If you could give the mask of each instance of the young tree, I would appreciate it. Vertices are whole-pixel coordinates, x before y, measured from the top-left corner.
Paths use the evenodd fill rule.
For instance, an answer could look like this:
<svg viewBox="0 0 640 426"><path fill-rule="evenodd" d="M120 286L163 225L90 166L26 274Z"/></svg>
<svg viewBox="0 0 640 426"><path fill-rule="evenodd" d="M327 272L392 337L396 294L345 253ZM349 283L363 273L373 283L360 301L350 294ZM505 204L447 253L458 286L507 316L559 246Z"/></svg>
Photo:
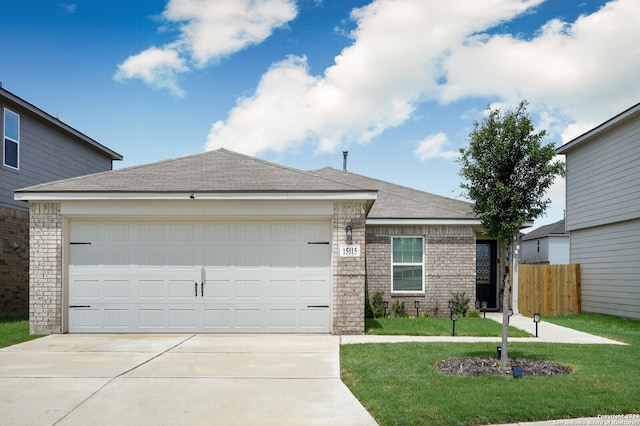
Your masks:
<svg viewBox="0 0 640 426"><path fill-rule="evenodd" d="M539 217L546 209L551 201L544 196L555 177L565 173L564 163L553 160L555 153L553 143L543 146L542 141L547 134L544 130L536 132L531 119L526 110L528 103L522 100L517 108L503 113L498 109L491 110L481 123L474 122L474 129L470 134L469 148L460 150L460 156L457 161L461 166L460 174L464 181L461 185L467 196L473 203L474 210L481 220L484 231L488 236L496 238L510 248L513 256L518 234L523 225ZM508 356L508 310L510 295L508 265L504 272L503 317L501 358L503 372L507 370Z"/></svg>

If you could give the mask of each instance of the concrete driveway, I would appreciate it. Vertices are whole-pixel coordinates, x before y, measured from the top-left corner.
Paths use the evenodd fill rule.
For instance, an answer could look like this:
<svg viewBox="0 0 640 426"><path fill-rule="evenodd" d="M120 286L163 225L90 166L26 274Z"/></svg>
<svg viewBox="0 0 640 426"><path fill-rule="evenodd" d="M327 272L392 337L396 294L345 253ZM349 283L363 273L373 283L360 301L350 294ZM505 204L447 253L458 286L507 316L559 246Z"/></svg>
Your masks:
<svg viewBox="0 0 640 426"><path fill-rule="evenodd" d="M339 337L324 335L74 335L53 335L0 350L0 419L1 424L22 425L287 425L377 425L374 420L340 380Z"/></svg>

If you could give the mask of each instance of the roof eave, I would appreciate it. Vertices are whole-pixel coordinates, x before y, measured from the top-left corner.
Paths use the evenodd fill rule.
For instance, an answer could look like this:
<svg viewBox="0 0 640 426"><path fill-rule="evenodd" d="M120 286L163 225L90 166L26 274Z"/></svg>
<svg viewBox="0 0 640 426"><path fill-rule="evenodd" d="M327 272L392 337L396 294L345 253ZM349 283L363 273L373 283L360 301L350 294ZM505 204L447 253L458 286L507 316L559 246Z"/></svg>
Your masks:
<svg viewBox="0 0 640 426"><path fill-rule="evenodd" d="M375 191L360 191L354 192L348 191L326 192L198 192L181 192L21 192L17 191L14 195L15 201L101 201L124 200L219 200L297 200L355 200L374 201L378 195Z"/></svg>
<svg viewBox="0 0 640 426"><path fill-rule="evenodd" d="M463 225L474 226L481 225L480 219L474 218L367 218L366 223L368 225Z"/></svg>
<svg viewBox="0 0 640 426"><path fill-rule="evenodd" d="M640 113L640 102L608 120L568 142L555 149L556 154L565 154L570 150L614 126L624 121L638 113Z"/></svg>
<svg viewBox="0 0 640 426"><path fill-rule="evenodd" d="M85 143L102 152L108 156L113 160L122 160L123 156L103 145L86 135L63 122L28 102L8 91L0 87L0 95L7 99L13 103L30 112L36 116L54 126L59 128L68 133L81 140Z"/></svg>

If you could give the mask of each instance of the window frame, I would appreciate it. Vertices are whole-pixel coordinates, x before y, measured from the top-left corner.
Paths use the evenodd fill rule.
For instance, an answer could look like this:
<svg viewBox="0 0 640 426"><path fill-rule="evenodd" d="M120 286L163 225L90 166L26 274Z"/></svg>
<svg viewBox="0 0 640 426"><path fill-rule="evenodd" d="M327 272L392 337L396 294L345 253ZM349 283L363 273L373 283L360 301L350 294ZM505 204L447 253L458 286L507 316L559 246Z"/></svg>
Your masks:
<svg viewBox="0 0 640 426"><path fill-rule="evenodd" d="M2 148L3 166L16 170L20 170L20 115L10 109L5 107L3 110L2 123L3 125L2 129L3 139ZM17 140L7 135L7 130L6 121L7 113L13 114L17 119ZM16 144L16 165L8 164L6 156L6 149L7 141Z"/></svg>
<svg viewBox="0 0 640 426"><path fill-rule="evenodd" d="M426 289L426 269L425 271L426 247L427 241L425 235L399 235L397 236L391 236L391 248L390 252L391 270L390 285L392 294L408 294L425 293ZM394 240L397 239L421 239L422 255L420 264L416 262L408 263L398 263L394 262ZM396 266L421 266L421 290L394 290L394 271Z"/></svg>

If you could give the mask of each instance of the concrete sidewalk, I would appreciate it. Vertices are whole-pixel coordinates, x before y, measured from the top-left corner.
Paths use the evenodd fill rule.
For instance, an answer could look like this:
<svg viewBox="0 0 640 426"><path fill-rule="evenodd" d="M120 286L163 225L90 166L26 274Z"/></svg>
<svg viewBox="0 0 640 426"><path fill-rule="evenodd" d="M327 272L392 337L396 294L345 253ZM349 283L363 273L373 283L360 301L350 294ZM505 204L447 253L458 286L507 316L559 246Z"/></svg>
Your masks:
<svg viewBox="0 0 640 426"><path fill-rule="evenodd" d="M509 342L532 342L586 344L600 344L627 345L625 343L593 335L568 328L545 322L544 317L538 325L538 337L529 337L525 338L509 337ZM395 336L373 335L346 335L341 337L341 344L376 343L421 342L501 342L501 337L441 336ZM535 324L532 318L514 314L510 319L510 325L525 331L535 336ZM502 323L502 313L492 313L486 313L486 318Z"/></svg>
<svg viewBox="0 0 640 426"><path fill-rule="evenodd" d="M0 425L203 425L220 424L229 425L376 425L375 421L340 379L339 337L327 335L95 335L68 334L48 336L28 342L0 349Z"/></svg>

